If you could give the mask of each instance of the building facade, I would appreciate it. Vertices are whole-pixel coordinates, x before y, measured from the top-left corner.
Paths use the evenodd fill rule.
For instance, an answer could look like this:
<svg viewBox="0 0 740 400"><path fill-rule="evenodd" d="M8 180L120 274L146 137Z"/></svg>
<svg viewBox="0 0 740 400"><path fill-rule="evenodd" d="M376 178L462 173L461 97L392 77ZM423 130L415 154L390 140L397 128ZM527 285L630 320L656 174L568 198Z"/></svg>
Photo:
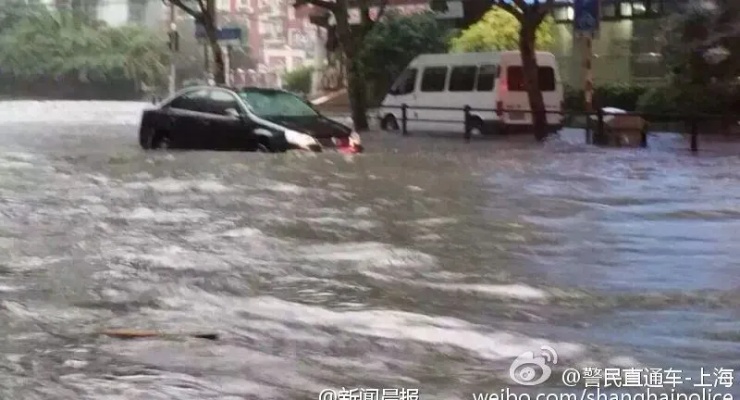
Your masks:
<svg viewBox="0 0 740 400"><path fill-rule="evenodd" d="M593 63L594 81L597 85L612 83L635 83L648 84L661 81L668 72L660 53L660 36L664 17L678 10L680 0L602 0L600 32L593 42ZM557 7L553 14L556 23L555 44L552 50L559 60L561 66L563 82L573 87L582 87L583 68L582 63L584 54L581 42L573 33L573 21L574 13L572 1L562 1Z"/></svg>
<svg viewBox="0 0 740 400"><path fill-rule="evenodd" d="M292 0L219 0L218 6L220 14L228 14L230 20L234 21L247 28L247 34L245 38L249 46L250 56L255 63L258 72L280 74L304 66L312 65L314 60L316 39L316 30L309 24L307 8L295 9L292 5Z"/></svg>
<svg viewBox="0 0 740 400"><path fill-rule="evenodd" d="M166 17L166 7L161 0L42 0L42 3L59 10L77 10L84 14L95 18L111 26L115 27L132 24L153 29L160 29L162 23Z"/></svg>

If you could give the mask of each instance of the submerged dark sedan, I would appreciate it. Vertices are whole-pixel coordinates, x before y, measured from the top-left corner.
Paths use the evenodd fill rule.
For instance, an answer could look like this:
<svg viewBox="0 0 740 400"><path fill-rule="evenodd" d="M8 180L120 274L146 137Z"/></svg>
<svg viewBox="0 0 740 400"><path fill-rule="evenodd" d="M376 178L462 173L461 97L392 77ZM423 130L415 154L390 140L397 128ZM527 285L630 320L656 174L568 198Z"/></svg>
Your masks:
<svg viewBox="0 0 740 400"><path fill-rule="evenodd" d="M350 128L322 115L303 99L289 92L277 89L249 88L236 89L211 86L198 86L184 89L143 113L139 136L140 145L145 149L169 148L186 149L234 150L271 152L282 152L295 149L317 151L329 148L348 153L358 153L363 151L359 135Z"/></svg>

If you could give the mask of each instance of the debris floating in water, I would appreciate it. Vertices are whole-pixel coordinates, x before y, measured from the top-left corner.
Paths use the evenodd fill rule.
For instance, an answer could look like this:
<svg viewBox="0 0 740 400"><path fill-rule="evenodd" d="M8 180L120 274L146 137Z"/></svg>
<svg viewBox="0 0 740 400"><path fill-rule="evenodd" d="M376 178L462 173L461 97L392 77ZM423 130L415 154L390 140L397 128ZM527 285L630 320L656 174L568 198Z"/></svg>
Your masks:
<svg viewBox="0 0 740 400"><path fill-rule="evenodd" d="M219 339L218 334L214 333L169 333L146 330L124 329L111 329L102 331L101 334L107 336L119 339L131 339L152 338L156 337L161 338L183 338L188 337L215 341Z"/></svg>

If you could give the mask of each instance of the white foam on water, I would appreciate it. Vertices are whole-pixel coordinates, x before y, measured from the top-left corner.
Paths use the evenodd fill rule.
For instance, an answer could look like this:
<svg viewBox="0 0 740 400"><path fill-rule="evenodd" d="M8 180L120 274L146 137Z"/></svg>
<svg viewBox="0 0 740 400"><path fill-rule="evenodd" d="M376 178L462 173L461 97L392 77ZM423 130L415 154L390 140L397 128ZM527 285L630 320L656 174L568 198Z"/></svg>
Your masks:
<svg viewBox="0 0 740 400"><path fill-rule="evenodd" d="M67 258L61 257L41 257L31 256L29 257L11 258L7 263L7 265L10 269L22 271L29 271L41 269L64 260Z"/></svg>
<svg viewBox="0 0 740 400"><path fill-rule="evenodd" d="M378 310L337 312L320 307L284 301L273 297L258 297L246 300L243 308L244 312L264 318L292 324L301 323L308 325L327 327L351 333L387 339L416 341L425 343L450 345L467 350L483 358L494 360L514 358L527 351L537 350L544 345L549 345L556 349L561 357L569 357L582 353L584 349L580 344L561 342L553 342L543 339L537 339L514 333L495 331L487 331L485 327L477 326L462 320L448 317L438 317L393 310Z"/></svg>
<svg viewBox="0 0 740 400"><path fill-rule="evenodd" d="M30 163L41 158L37 155L29 153L17 152L5 152L7 153L2 153L1 157L10 160L21 161Z"/></svg>
<svg viewBox="0 0 740 400"><path fill-rule="evenodd" d="M488 295L496 297L500 297L523 300L543 300L550 297L548 293L542 290L523 284L505 284L501 285L481 284L445 284L423 283L414 283L422 286L447 291L454 291L473 292L477 294Z"/></svg>
<svg viewBox="0 0 740 400"><path fill-rule="evenodd" d="M58 100L50 101L16 100L0 101L0 120L4 123L37 123L42 122L46 124L77 124L86 123L115 124L136 124L140 122L142 113L146 108L151 107L151 103L126 101L62 101ZM43 121L38 117L43 114ZM79 134L79 130L75 130L75 134Z"/></svg>
<svg viewBox="0 0 740 400"><path fill-rule="evenodd" d="M294 184L278 182L269 184L263 187L263 189L276 192L295 194L302 194L306 193L309 189Z"/></svg>
<svg viewBox="0 0 740 400"><path fill-rule="evenodd" d="M24 288L17 286L13 286L0 283L0 293L5 293L16 292L21 290Z"/></svg>
<svg viewBox="0 0 740 400"><path fill-rule="evenodd" d="M455 223L459 220L452 218L439 217L441 218L430 218L408 221L413 224L427 227L431 227Z"/></svg>
<svg viewBox="0 0 740 400"><path fill-rule="evenodd" d="M365 230L376 228L379 224L377 222L353 218L325 217L317 217L313 218L305 218L304 221L310 224L323 225L332 225Z"/></svg>
<svg viewBox="0 0 740 400"><path fill-rule="evenodd" d="M249 227L245 227L239 228L229 230L219 234L219 236L231 238L249 238L262 237L267 236L263 232L258 229Z"/></svg>
<svg viewBox="0 0 740 400"><path fill-rule="evenodd" d="M125 188L138 190L145 189L151 189L157 192L170 194L175 193L181 193L189 191L196 191L206 193L224 193L232 190L232 188L226 186L220 182L212 180L182 180L170 178L166 178L145 182L131 182L123 185Z"/></svg>
<svg viewBox="0 0 740 400"><path fill-rule="evenodd" d="M299 252L303 254L305 258L313 260L341 262L354 262L376 266L392 266L397 267L406 266L429 267L435 266L437 262L436 258L430 255L414 250L395 247L387 244L375 242L348 242L346 243L304 246L299 249Z"/></svg>
<svg viewBox="0 0 740 400"><path fill-rule="evenodd" d="M67 306L69 305L53 305L49 303L23 303L12 301L2 301L0 304L0 312L4 311L21 320L47 324L52 324L59 327L82 326L92 326L102 318L109 318L113 316L112 312L108 310L98 309L86 309Z"/></svg>
<svg viewBox="0 0 740 400"><path fill-rule="evenodd" d="M38 168L38 166L32 163L28 162L16 161L4 160L0 160L0 169L14 170L23 169L25 170Z"/></svg>
<svg viewBox="0 0 740 400"><path fill-rule="evenodd" d="M214 254L189 250L183 248L175 245L171 245L149 252L141 252L134 253L123 251L119 252L115 255L126 261L134 263L143 262L155 267L177 270L195 269L212 271L215 270L227 270L231 268L230 264L225 261L221 256Z"/></svg>
<svg viewBox="0 0 740 400"><path fill-rule="evenodd" d="M441 235L435 234L427 234L423 235L419 235L415 237L416 240L421 242L425 242L440 241L443 239Z"/></svg>
<svg viewBox="0 0 740 400"><path fill-rule="evenodd" d="M185 209L170 211L158 210L154 210L144 207L139 207L131 211L122 213L121 212L120 217L127 220L138 221L147 221L159 223L200 222L209 218L209 214L202 210L189 209Z"/></svg>

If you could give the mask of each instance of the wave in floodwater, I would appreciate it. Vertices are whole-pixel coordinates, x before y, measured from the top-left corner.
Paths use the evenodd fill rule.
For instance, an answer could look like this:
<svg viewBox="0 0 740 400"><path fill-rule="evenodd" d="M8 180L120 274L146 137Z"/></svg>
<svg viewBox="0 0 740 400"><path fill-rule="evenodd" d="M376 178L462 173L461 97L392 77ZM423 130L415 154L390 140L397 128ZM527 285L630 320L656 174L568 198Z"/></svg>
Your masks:
<svg viewBox="0 0 740 400"><path fill-rule="evenodd" d="M739 368L740 346L737 233L740 229L738 159L733 156L696 156L674 151L597 150L560 138L541 146L520 140L481 140L474 146L442 138L365 134L369 152L361 156L195 152L145 153L136 146L136 122L144 103L90 102L0 102L0 116L5 122L0 139L0 298L0 399L316 399L323 388L419 388L426 399L461 399L510 385L509 366L518 355L548 345L559 353L556 374L571 366L679 368L695 376L701 367ZM221 338L216 342L179 338L122 341L98 335L99 330L111 328L153 329L171 333L216 332ZM32 114L64 123L26 125Z"/></svg>

